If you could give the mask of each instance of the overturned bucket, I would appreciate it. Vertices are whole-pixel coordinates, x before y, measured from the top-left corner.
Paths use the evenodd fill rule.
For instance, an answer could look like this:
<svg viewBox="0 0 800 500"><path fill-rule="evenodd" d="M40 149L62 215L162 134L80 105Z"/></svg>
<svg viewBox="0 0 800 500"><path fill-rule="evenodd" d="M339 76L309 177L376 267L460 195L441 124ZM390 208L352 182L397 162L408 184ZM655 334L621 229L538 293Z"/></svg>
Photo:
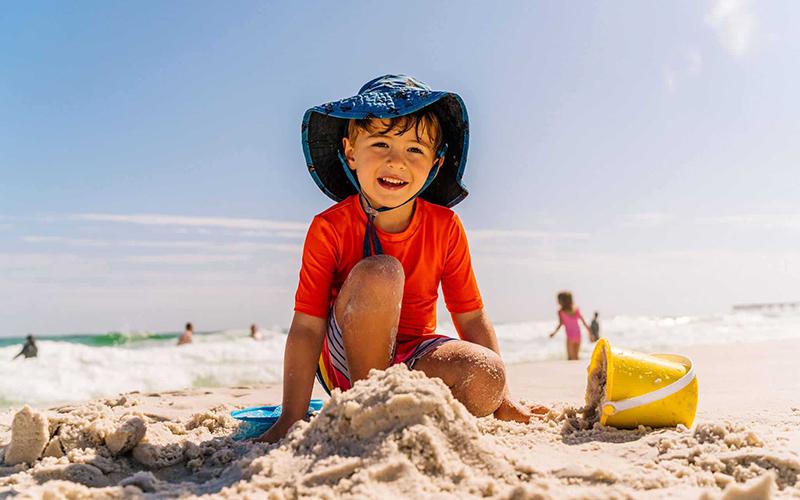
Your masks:
<svg viewBox="0 0 800 500"><path fill-rule="evenodd" d="M622 428L634 428L640 425L652 427L667 427L682 424L690 428L695 418L698 398L698 385L692 361L684 356L669 354L646 354L612 347L606 339L600 339L595 346L589 366L586 400L588 408L596 408L601 425Z"/></svg>

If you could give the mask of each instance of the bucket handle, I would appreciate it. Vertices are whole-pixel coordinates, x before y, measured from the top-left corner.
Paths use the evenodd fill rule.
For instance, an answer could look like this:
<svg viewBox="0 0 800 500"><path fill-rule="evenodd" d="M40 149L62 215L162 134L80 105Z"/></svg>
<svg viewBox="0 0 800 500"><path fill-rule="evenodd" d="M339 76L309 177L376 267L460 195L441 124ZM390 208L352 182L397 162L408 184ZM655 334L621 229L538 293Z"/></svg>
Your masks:
<svg viewBox="0 0 800 500"><path fill-rule="evenodd" d="M675 394L689 385L696 378L694 367L694 363L688 358L676 355L663 355L671 357L678 358L686 364L687 361L690 367L686 374L674 382L670 384L652 392L618 401L612 402L606 402L603 407L603 412L609 415L649 404Z"/></svg>

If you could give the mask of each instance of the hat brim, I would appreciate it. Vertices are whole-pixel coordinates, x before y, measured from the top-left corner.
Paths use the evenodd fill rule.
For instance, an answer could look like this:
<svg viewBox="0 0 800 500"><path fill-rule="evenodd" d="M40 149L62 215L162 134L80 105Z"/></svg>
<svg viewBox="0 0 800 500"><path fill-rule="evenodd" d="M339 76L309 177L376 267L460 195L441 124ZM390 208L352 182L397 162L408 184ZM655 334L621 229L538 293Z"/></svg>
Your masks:
<svg viewBox="0 0 800 500"><path fill-rule="evenodd" d="M342 147L342 138L346 135L348 119L393 118L410 114L429 106L433 107L441 122L444 139L448 146L443 165L432 183L420 196L427 201L448 207L454 206L467 196L468 192L462 181L467 156L469 132L468 117L465 105L460 97L455 93L415 90L406 90L399 100L397 94L380 93L364 94L314 107L305 113L302 125L302 142L308 170L315 182L326 195L338 202L358 192L347 177L340 162L338 154Z"/></svg>

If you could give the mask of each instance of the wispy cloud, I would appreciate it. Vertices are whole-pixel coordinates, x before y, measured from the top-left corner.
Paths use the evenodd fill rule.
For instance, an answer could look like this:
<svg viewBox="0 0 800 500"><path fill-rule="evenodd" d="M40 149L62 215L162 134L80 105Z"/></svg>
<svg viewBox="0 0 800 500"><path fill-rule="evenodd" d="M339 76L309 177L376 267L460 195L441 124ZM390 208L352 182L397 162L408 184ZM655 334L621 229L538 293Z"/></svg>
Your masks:
<svg viewBox="0 0 800 500"><path fill-rule="evenodd" d="M661 226L673 219L673 216L669 214L653 212L647 212L643 213L629 214L623 216L620 223L621 227L640 228L649 228Z"/></svg>
<svg viewBox="0 0 800 500"><path fill-rule="evenodd" d="M750 49L756 34L757 26L755 17L751 10L751 4L749 0L715 0L711 9L705 18L706 22L715 32L723 48L733 56L742 56Z"/></svg>
<svg viewBox="0 0 800 500"><path fill-rule="evenodd" d="M242 262L250 259L251 257L247 255L228 255L206 254L168 254L164 255L154 255L128 256L121 258L122 261L130 263L160 264L179 265L194 265L231 262Z"/></svg>
<svg viewBox="0 0 800 500"><path fill-rule="evenodd" d="M80 247L103 247L110 246L110 242L106 241L81 238L70 238L55 236L45 236L30 235L21 237L21 240L27 243L39 244L40 243L54 243L62 245Z"/></svg>
<svg viewBox="0 0 800 500"><path fill-rule="evenodd" d="M467 233L470 240L479 241L505 239L540 240L547 240L551 241L558 240L585 240L590 238L589 233L571 232L554 232L535 230L526 230L520 229L518 230L468 230Z"/></svg>
<svg viewBox="0 0 800 500"><path fill-rule="evenodd" d="M274 230L281 231L306 231L308 223L250 218L205 217L156 214L109 214L87 213L70 216L74 219L98 222L121 223L144 225L192 227L212 227L232 229L262 231Z"/></svg>
<svg viewBox="0 0 800 500"><path fill-rule="evenodd" d="M186 249L195 249L199 251L207 251L241 253L253 253L261 251L300 252L303 245L295 244L251 242L238 242L224 243L209 241L195 241L181 240L177 241L161 240L108 240L41 235L28 235L21 238L25 243L40 244L53 244L71 247L120 247L150 249L173 249L177 248Z"/></svg>
<svg viewBox="0 0 800 500"><path fill-rule="evenodd" d="M699 224L716 224L746 227L796 229L800 229L800 214L741 214L737 215L696 218L695 222Z"/></svg>
<svg viewBox="0 0 800 500"><path fill-rule="evenodd" d="M0 216L0 230L6 230L11 229L15 226L12 223L13 218L9 216L1 215Z"/></svg>

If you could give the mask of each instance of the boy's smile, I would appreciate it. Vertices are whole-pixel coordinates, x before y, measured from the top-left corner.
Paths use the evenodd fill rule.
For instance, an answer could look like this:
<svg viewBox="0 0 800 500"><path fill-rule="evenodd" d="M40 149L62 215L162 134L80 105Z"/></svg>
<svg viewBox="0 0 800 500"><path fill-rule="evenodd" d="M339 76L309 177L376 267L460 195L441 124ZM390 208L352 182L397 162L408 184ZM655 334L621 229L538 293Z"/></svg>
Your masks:
<svg viewBox="0 0 800 500"><path fill-rule="evenodd" d="M353 141L346 136L343 140L344 152L349 166L355 173L363 193L374 208L395 207L405 202L422 188L436 160L436 154L426 129L422 128L418 137L414 127L399 134L393 129L385 133L361 131ZM385 130L388 120L377 120L378 124L377 130Z"/></svg>

